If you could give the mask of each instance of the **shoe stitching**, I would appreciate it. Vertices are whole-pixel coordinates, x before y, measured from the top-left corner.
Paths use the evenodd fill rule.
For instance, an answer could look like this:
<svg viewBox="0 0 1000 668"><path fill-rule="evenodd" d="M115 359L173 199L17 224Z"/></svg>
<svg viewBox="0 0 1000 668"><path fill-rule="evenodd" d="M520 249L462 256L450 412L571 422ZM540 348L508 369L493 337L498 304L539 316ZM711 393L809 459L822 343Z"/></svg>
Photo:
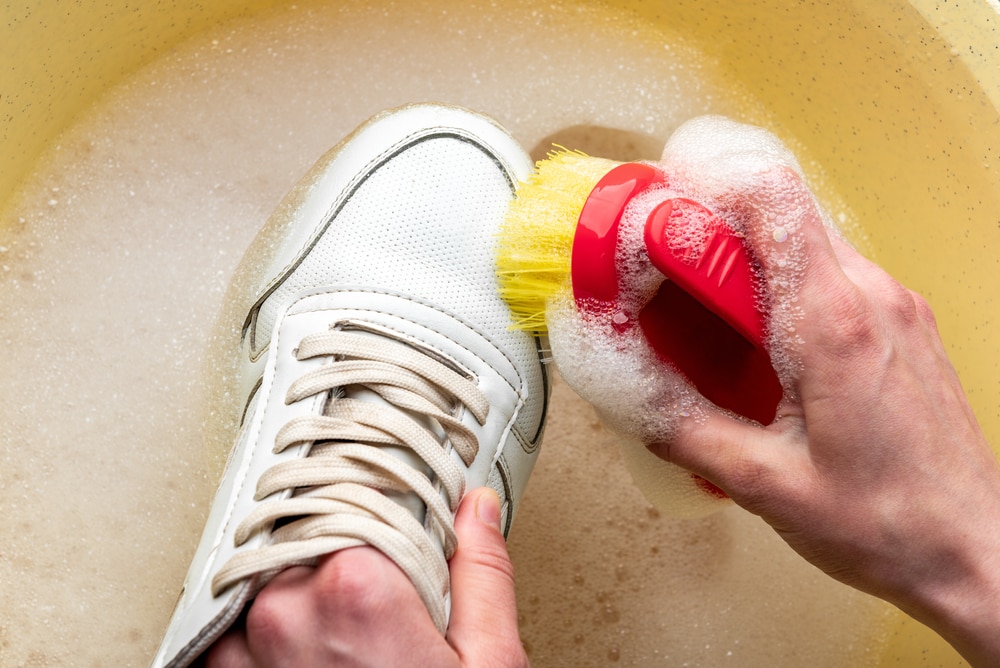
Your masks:
<svg viewBox="0 0 1000 668"><path fill-rule="evenodd" d="M486 144L473 135L459 128L441 126L411 133L366 163L340 191L323 216L321 222L288 263L277 274L277 278L266 286L255 301L243 324L241 338L250 337L250 361L256 361L267 348L257 348L257 315L267 300L292 274L311 252L350 199L377 170L406 150L421 142L439 138L452 138L473 145L499 168L508 184L510 195L514 195L516 187L509 165L501 161ZM330 160L330 164L348 147L346 143Z"/></svg>
<svg viewBox="0 0 1000 668"><path fill-rule="evenodd" d="M538 451L540 444L540 439L531 440L526 437L523 434L515 425L511 429L512 434L514 435L522 450L526 454L533 454Z"/></svg>
<svg viewBox="0 0 1000 668"><path fill-rule="evenodd" d="M512 524L514 503L513 502L513 491L510 479L509 465L507 463L506 458L502 456L502 447L501 454L494 463L504 491L504 500L506 507L504 522L502 523L504 540L507 539Z"/></svg>
<svg viewBox="0 0 1000 668"><path fill-rule="evenodd" d="M504 358L517 377L522 388L517 387L505 378L502 374L498 374L504 382L519 398L519 405L523 404L521 390L525 385L525 380L514 361L503 349L496 345L488 335L477 327L432 303L412 296L385 290L348 287L341 289L318 290L294 301L289 309L306 299L317 296L330 296L341 294L363 295L368 294L399 298L417 305L431 309L471 330ZM401 318L398 313L371 307L358 306L335 307L313 309L308 312L351 310L362 313L371 313L394 318ZM383 323L378 323L380 327L388 329L405 338L415 340L451 360L455 359L432 342ZM462 343L433 327L423 323L413 323L444 338L467 350ZM486 360L471 351L467 351L487 366L491 366ZM463 370L468 368L454 360ZM471 375L476 376L469 370Z"/></svg>
<svg viewBox="0 0 1000 668"><path fill-rule="evenodd" d="M261 446L260 442L263 425L266 421L269 409L269 401L270 393L274 386L277 374L278 353L283 336L280 326L278 327L269 349L273 347L274 357L268 360L261 381L260 391L264 391L264 378L271 370L270 379L263 395L265 399L260 407L256 418L250 426L245 444L249 451L246 464L237 474L237 480L232 497L234 501L228 505L219 534L219 539L213 544L212 559L212 564L218 563L218 556L216 548L224 543L236 512L236 500L240 498L250 478L249 473L255 458L254 454L257 448ZM287 311L279 315L278 323L285 318ZM210 573L212 569L207 567L206 572ZM314 404L319 399L313 399Z"/></svg>

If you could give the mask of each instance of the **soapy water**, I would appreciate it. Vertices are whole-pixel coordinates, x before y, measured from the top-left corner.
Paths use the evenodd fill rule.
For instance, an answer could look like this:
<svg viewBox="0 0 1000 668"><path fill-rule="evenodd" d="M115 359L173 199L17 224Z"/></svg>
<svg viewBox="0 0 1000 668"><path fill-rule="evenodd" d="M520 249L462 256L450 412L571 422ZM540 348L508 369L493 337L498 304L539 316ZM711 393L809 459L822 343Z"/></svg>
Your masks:
<svg viewBox="0 0 1000 668"><path fill-rule="evenodd" d="M571 145L621 160L635 159L634 136L658 148L683 120L706 112L764 119L768 115L674 35L597 4L474 1L458 4L366 2L293 5L269 15L216 27L176 48L117 88L58 138L0 224L0 376L13 380L0 386L0 488L6 521L0 531L0 580L13 584L0 594L0 665L146 665L161 637L204 520L237 418L208 386L223 382L224 347L205 351L230 277L242 253L275 206L313 161L374 112L409 102L438 99L492 114L540 158L564 128L577 128ZM523 636L535 666L603 666L612 654L623 664L718 665L727 659L745 665L865 665L877 655L881 604L830 581L799 559L760 521L735 509L692 522L674 522L652 511L630 483L609 434L595 425L590 407L557 382L545 444L511 535Z"/></svg>
<svg viewBox="0 0 1000 668"><path fill-rule="evenodd" d="M608 314L576 304L566 291L555 298L546 313L553 357L564 379L584 398L591 402L607 427L621 439L622 454L636 484L656 508L672 516L690 518L717 511L727 504L704 481L648 452L646 444L670 442L684 419L702 420L712 411L721 411L737 419L746 419L712 405L677 369L657 356L638 327L613 326L635 321L666 278L651 263L645 250L644 227L654 207L671 198L684 197L699 202L744 240L767 271L757 267L757 306L766 316L766 348L781 381L786 401L794 398L794 383L801 365L795 351L801 343L795 328L801 317L797 295L805 265L805 251L799 230L802 219L820 205L795 182L805 177L792 152L772 133L719 116L696 117L680 126L667 143L660 161L653 164L664 172L667 182L649 187L629 201L621 218L616 255L619 283L618 310L609 327ZM686 262L697 263L709 232L710 216L687 216L671 230L665 243ZM822 215L830 234L840 235L829 216Z"/></svg>

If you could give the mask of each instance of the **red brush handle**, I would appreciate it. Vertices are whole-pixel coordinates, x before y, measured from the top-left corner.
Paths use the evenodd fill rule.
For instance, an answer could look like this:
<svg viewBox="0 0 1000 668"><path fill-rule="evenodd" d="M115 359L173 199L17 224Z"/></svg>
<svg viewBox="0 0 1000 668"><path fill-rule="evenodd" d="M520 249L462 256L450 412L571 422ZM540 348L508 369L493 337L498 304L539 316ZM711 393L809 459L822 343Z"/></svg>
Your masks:
<svg viewBox="0 0 1000 668"><path fill-rule="evenodd" d="M645 336L658 355L680 369L703 395L717 405L764 424L772 422L782 395L782 388L764 347L765 317L757 307L756 284L751 257L742 239L705 207L688 199L672 199L659 204L648 217L645 229L646 250L652 264L667 277L655 297L641 311L639 318ZM699 244L678 246L671 241L692 228L699 230Z"/></svg>
<svg viewBox="0 0 1000 668"><path fill-rule="evenodd" d="M648 216L645 228L645 245L651 263L668 278L735 329L757 347L763 347L765 330L762 314L756 305L755 284L750 258L742 239L705 207L691 199L678 198L663 201ZM701 243L679 249L674 239L692 227L697 228Z"/></svg>
<svg viewBox="0 0 1000 668"><path fill-rule="evenodd" d="M571 259L573 295L578 303L588 300L616 304L619 292L619 285L616 261L616 252L618 244L618 231L622 215L627 204L635 195L649 187L653 183L664 179L660 171L648 165L637 163L626 163L616 167L606 174L593 189L583 206L575 233Z"/></svg>
<svg viewBox="0 0 1000 668"><path fill-rule="evenodd" d="M766 425L772 421L783 391L764 347L765 320L757 305L753 261L742 239L706 208L689 199L671 199L658 205L646 220L645 243L651 262L666 278L655 297L638 314L644 336L659 357L677 368L705 397L715 404ZM620 288L616 260L618 229L625 207L634 196L654 183L664 181L664 175L652 167L632 162L615 168L600 181L583 207L575 235L571 267L574 294L579 308L615 314ZM701 230L700 243L693 246L689 237L683 245L675 242L690 228Z"/></svg>

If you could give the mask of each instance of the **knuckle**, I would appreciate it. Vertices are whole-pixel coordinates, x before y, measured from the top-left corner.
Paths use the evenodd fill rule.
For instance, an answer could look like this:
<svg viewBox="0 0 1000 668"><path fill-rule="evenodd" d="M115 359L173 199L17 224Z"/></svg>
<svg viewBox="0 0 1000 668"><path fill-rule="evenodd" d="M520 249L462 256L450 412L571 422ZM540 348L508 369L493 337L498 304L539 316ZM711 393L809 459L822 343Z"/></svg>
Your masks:
<svg viewBox="0 0 1000 668"><path fill-rule="evenodd" d="M891 281L882 289L883 302L888 313L893 322L905 325L913 325L922 321L921 308L918 304L918 296L895 281Z"/></svg>
<svg viewBox="0 0 1000 668"><path fill-rule="evenodd" d="M758 508L773 492L773 477L767 468L758 462L744 458L730 473L729 491L740 504L749 508Z"/></svg>
<svg viewBox="0 0 1000 668"><path fill-rule="evenodd" d="M913 291L909 291L910 296L917 315L921 322L930 329L937 330L937 320L930 305L924 297L918 293Z"/></svg>
<svg viewBox="0 0 1000 668"><path fill-rule="evenodd" d="M513 583L515 577L513 564L506 551L506 547L498 542L489 542L491 543L478 545L474 550L470 550L466 557L471 565L480 571L490 573L506 582Z"/></svg>
<svg viewBox="0 0 1000 668"><path fill-rule="evenodd" d="M885 316L877 303L873 302L869 295L854 287L832 291L826 297L823 308L814 312L814 319L809 325L809 345L803 348L804 363L808 366L834 373L842 369L844 363L869 354L874 350L882 347L885 342Z"/></svg>
<svg viewBox="0 0 1000 668"><path fill-rule="evenodd" d="M374 622L396 603L385 565L379 561L386 558L369 548L344 550L327 556L310 574L307 583L299 582L294 584L273 582L261 590L248 611L246 621L247 634L261 643L277 645L293 641L302 631L300 625L304 615L313 619L365 625Z"/></svg>
<svg viewBox="0 0 1000 668"><path fill-rule="evenodd" d="M877 339L878 327L877 315L867 302L858 294L838 300L831 308L826 328L827 338L836 348L856 349L860 347L869 345Z"/></svg>
<svg viewBox="0 0 1000 668"><path fill-rule="evenodd" d="M376 619L394 604L392 591L387 578L377 572L384 566L380 562L386 558L371 548L360 550L346 550L330 555L318 570L312 602L323 618L340 617L363 621Z"/></svg>
<svg viewBox="0 0 1000 668"><path fill-rule="evenodd" d="M730 471L729 491L736 502L752 511L764 514L771 512L776 504L783 504L798 497L804 466L799 456L794 454L801 451L805 436L797 430L789 430L773 434L776 439L763 444L742 443Z"/></svg>
<svg viewBox="0 0 1000 668"><path fill-rule="evenodd" d="M283 594L274 592L265 587L257 596L248 610L246 618L246 628L247 636L255 639L255 643L267 645L280 645L292 639L295 633L294 624L284 612L287 600Z"/></svg>
<svg viewBox="0 0 1000 668"><path fill-rule="evenodd" d="M734 451L734 456L727 468L724 483L727 491L732 495L735 500L748 507L755 507L765 500L772 491L774 477L767 461L760 457L755 456L756 449L748 442L738 443Z"/></svg>

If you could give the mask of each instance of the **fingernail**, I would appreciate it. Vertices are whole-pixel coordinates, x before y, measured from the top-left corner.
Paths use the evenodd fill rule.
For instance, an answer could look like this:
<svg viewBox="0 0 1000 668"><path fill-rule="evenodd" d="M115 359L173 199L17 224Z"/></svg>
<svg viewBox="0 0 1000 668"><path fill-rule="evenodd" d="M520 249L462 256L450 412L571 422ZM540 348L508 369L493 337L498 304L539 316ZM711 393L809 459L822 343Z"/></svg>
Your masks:
<svg viewBox="0 0 1000 668"><path fill-rule="evenodd" d="M476 514L479 520L485 524L494 528L499 531L501 524L501 515L500 500L496 492L491 489L487 489L479 494L477 501L476 510Z"/></svg>

